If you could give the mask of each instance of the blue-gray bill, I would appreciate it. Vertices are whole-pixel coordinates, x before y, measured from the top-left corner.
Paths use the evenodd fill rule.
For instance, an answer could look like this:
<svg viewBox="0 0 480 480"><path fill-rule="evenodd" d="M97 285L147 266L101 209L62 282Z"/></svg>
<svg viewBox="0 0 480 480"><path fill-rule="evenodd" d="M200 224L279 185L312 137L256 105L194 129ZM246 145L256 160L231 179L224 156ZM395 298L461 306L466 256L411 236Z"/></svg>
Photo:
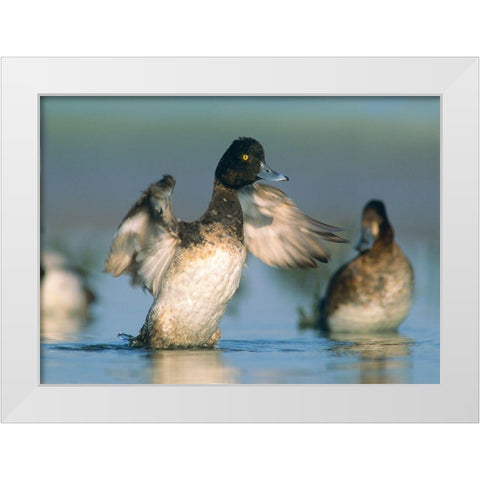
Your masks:
<svg viewBox="0 0 480 480"><path fill-rule="evenodd" d="M289 181L288 177L280 173L275 171L269 167L266 163L262 162L260 166L260 170L257 175L257 178L264 180L273 182L280 181Z"/></svg>
<svg viewBox="0 0 480 480"><path fill-rule="evenodd" d="M375 237L370 227L362 227L361 233L361 237L358 242L355 246L355 249L360 252L363 252L372 248L373 244L375 241Z"/></svg>

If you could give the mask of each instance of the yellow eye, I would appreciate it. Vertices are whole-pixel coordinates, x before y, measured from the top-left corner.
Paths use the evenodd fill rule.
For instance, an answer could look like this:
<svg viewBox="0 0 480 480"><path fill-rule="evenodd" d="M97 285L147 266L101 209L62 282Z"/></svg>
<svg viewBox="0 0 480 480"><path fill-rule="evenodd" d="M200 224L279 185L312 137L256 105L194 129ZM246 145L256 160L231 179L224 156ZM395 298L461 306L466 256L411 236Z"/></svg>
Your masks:
<svg viewBox="0 0 480 480"><path fill-rule="evenodd" d="M242 159L243 161L247 161L249 158L249 156L247 154L243 154Z"/></svg>

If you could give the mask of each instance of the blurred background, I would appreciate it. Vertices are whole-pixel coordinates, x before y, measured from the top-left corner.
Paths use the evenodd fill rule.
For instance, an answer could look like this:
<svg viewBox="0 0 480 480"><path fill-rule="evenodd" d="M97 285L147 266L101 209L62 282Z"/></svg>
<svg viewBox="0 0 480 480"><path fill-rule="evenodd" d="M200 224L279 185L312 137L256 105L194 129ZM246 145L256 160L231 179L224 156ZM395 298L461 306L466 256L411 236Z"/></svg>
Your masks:
<svg viewBox="0 0 480 480"><path fill-rule="evenodd" d="M61 255L62 262L49 262L51 288L77 277L76 288L86 295L72 312L44 308L48 301L42 296L42 383L439 383L440 119L440 97L46 97L41 98L41 250L50 257ZM152 302L151 296L129 286L128 277L113 278L102 273L103 263L118 225L143 189L167 172L177 179L172 205L177 218L195 220L205 212L211 195L215 166L231 142L239 136L252 136L263 144L268 165L290 177L290 182L278 185L305 213L327 223L345 228L343 235L353 243L345 245L325 244L332 255L331 263L307 272L288 272L268 267L249 255L242 282L221 323L223 335L217 350L209 352L154 352L129 350L117 335L120 331L136 335ZM409 316L396 335L362 338L330 338L302 327L334 270L355 256L353 247L359 236L361 208L373 197L384 201L396 234L396 239L413 264L416 278L415 299Z"/></svg>

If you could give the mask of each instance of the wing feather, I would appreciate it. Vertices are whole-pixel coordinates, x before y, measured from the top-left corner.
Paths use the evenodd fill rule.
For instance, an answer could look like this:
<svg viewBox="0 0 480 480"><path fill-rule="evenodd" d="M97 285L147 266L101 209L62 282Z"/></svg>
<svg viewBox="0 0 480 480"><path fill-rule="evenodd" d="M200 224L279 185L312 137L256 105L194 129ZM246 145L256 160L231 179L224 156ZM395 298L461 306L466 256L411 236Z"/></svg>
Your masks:
<svg viewBox="0 0 480 480"><path fill-rule="evenodd" d="M334 233L342 229L317 221L303 213L290 198L277 188L257 183L243 188L238 192L244 218L244 229L246 245L250 252L268 265L289 269L308 268L313 268L317 266L317 261L325 263L329 260L329 255L320 243L321 240L339 243L349 242Z"/></svg>
<svg viewBox="0 0 480 480"><path fill-rule="evenodd" d="M151 185L142 194L139 200L134 204L125 217L118 228L105 263L104 270L116 276L123 274L130 274L132 284L138 284L147 289L154 295L158 293L163 277L174 255L176 247L180 241L177 234L179 222L173 214L171 206L171 197L175 183L175 179L167 174L159 181Z"/></svg>

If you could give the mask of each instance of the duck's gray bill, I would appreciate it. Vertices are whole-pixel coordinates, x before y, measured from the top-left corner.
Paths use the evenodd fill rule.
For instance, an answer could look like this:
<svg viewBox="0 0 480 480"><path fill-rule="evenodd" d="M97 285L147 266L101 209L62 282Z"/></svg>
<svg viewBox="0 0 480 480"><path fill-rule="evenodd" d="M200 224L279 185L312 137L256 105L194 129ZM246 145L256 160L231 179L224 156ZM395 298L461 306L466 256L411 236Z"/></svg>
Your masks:
<svg viewBox="0 0 480 480"><path fill-rule="evenodd" d="M265 180L274 182L277 181L288 181L289 179L288 177L271 169L269 166L262 162L260 166L260 170L257 175L257 178Z"/></svg>
<svg viewBox="0 0 480 480"><path fill-rule="evenodd" d="M366 227L362 227L362 231L360 240L358 242L355 247L357 251L362 252L366 251L371 249L375 241L375 238L370 228Z"/></svg>

